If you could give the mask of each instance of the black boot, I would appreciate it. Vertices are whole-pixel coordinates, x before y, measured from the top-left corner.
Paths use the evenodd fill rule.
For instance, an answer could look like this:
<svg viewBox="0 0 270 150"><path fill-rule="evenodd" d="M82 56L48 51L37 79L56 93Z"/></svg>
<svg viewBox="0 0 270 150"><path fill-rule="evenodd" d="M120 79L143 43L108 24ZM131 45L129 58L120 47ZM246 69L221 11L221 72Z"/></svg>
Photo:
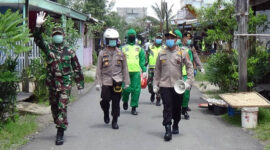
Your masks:
<svg viewBox="0 0 270 150"><path fill-rule="evenodd" d="M156 106L161 106L160 99L160 97L157 97Z"/></svg>
<svg viewBox="0 0 270 150"><path fill-rule="evenodd" d="M126 110L128 109L128 103L127 102L123 102L123 109Z"/></svg>
<svg viewBox="0 0 270 150"><path fill-rule="evenodd" d="M64 130L66 129L62 128L57 128L57 132L55 144L58 145L63 145L64 141Z"/></svg>
<svg viewBox="0 0 270 150"><path fill-rule="evenodd" d="M118 117L113 117L112 124L112 129L119 129L119 127L117 123L118 119Z"/></svg>
<svg viewBox="0 0 270 150"><path fill-rule="evenodd" d="M172 139L171 126L172 125L166 125L165 127L165 131L164 140L166 141L170 141Z"/></svg>
<svg viewBox="0 0 270 150"><path fill-rule="evenodd" d="M153 103L155 99L155 94L151 94L150 101Z"/></svg>
<svg viewBox="0 0 270 150"><path fill-rule="evenodd" d="M189 120L190 116L189 115L187 112L187 108L183 108L182 111L182 115L184 115L184 118L187 120Z"/></svg>
<svg viewBox="0 0 270 150"><path fill-rule="evenodd" d="M179 130L178 123L174 123L172 127L172 134L179 134Z"/></svg>
<svg viewBox="0 0 270 150"><path fill-rule="evenodd" d="M132 107L132 109L131 114L134 115L138 115L137 110L136 112L136 107Z"/></svg>
<svg viewBox="0 0 270 150"><path fill-rule="evenodd" d="M105 112L107 113L104 112L104 119L105 124L108 124L110 121L109 112Z"/></svg>

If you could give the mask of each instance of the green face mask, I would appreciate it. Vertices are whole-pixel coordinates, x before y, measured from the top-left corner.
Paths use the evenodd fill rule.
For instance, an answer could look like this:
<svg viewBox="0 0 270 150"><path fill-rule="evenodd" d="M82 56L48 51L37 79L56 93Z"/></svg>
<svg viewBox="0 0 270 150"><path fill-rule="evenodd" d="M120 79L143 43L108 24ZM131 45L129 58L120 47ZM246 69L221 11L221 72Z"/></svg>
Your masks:
<svg viewBox="0 0 270 150"><path fill-rule="evenodd" d="M182 46L182 43L180 39L179 38L176 42L176 43L178 46Z"/></svg>
<svg viewBox="0 0 270 150"><path fill-rule="evenodd" d="M53 40L54 43L59 44L63 43L63 35L54 35L52 40Z"/></svg>

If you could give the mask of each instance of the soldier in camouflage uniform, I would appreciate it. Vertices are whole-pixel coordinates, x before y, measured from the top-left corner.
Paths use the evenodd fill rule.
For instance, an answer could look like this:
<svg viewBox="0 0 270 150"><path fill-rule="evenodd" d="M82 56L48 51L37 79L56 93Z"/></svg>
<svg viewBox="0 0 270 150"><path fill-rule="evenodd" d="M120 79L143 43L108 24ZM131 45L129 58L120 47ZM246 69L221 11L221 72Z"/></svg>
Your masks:
<svg viewBox="0 0 270 150"><path fill-rule="evenodd" d="M64 32L62 28L58 27L54 28L52 36L53 38L53 44L47 44L43 39L41 34L45 29L41 26L46 20L44 19L45 15L45 12L40 12L37 16L35 32L34 33L34 38L35 42L39 47L46 55L47 69L47 78L46 83L49 89L49 97L51 108L52 114L57 128L56 145L62 145L64 141L63 136L66 129L68 125L67 116L67 105L69 102L70 91L72 86L72 77L76 81L78 89L80 90L84 88L84 79L78 59L77 59L75 51L65 45L63 41L64 36Z"/></svg>

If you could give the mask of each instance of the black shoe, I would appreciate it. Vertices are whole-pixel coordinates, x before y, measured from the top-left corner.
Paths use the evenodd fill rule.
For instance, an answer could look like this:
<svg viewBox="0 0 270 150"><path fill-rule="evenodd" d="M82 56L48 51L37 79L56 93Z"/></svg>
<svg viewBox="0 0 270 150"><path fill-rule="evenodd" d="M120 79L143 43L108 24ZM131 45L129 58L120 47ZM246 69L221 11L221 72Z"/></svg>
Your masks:
<svg viewBox="0 0 270 150"><path fill-rule="evenodd" d="M187 111L191 111L192 110L188 107L187 106Z"/></svg>
<svg viewBox="0 0 270 150"><path fill-rule="evenodd" d="M138 115L137 110L136 112L136 107L132 107L132 109L131 114L134 115Z"/></svg>
<svg viewBox="0 0 270 150"><path fill-rule="evenodd" d="M161 98L157 98L156 105L157 106L161 106L160 99Z"/></svg>
<svg viewBox="0 0 270 150"><path fill-rule="evenodd" d="M115 118L113 118L112 123L112 129L119 129L119 127L117 123L117 117Z"/></svg>
<svg viewBox="0 0 270 150"><path fill-rule="evenodd" d="M64 130L66 129L61 128L57 128L57 132L55 144L58 145L63 145L64 141Z"/></svg>
<svg viewBox="0 0 270 150"><path fill-rule="evenodd" d="M189 120L190 117L188 113L187 112L186 110L184 113L183 111L184 118L187 120Z"/></svg>
<svg viewBox="0 0 270 150"><path fill-rule="evenodd" d="M151 94L150 101L153 103L155 99L155 95L153 94Z"/></svg>
<svg viewBox="0 0 270 150"><path fill-rule="evenodd" d="M110 121L109 113L104 113L104 120L105 124L108 124Z"/></svg>
<svg viewBox="0 0 270 150"><path fill-rule="evenodd" d="M125 102L123 104L123 109L126 110L128 109L128 104L129 103Z"/></svg>
<svg viewBox="0 0 270 150"><path fill-rule="evenodd" d="M178 125L173 125L172 130L172 134L179 134L179 129Z"/></svg>
<svg viewBox="0 0 270 150"><path fill-rule="evenodd" d="M172 138L171 125L166 125L165 127L165 131L164 140L166 141L170 141Z"/></svg>

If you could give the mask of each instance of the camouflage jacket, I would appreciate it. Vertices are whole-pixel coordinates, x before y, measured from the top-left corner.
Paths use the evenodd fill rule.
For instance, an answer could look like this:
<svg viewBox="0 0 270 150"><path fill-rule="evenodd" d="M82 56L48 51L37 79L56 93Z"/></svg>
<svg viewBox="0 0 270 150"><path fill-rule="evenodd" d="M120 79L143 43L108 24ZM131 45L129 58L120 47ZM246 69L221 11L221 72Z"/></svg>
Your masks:
<svg viewBox="0 0 270 150"><path fill-rule="evenodd" d="M42 28L35 28L34 34L34 38L35 42L39 47L45 54L46 55L47 69L47 78L46 83L49 88L57 90L57 91L70 90L72 86L72 79L73 77L77 85L78 89L80 89L84 88L84 77L82 72L81 67L78 61L75 51L68 47L63 44L64 45L47 44L43 39L41 33L43 32L44 28L40 27Z"/></svg>

